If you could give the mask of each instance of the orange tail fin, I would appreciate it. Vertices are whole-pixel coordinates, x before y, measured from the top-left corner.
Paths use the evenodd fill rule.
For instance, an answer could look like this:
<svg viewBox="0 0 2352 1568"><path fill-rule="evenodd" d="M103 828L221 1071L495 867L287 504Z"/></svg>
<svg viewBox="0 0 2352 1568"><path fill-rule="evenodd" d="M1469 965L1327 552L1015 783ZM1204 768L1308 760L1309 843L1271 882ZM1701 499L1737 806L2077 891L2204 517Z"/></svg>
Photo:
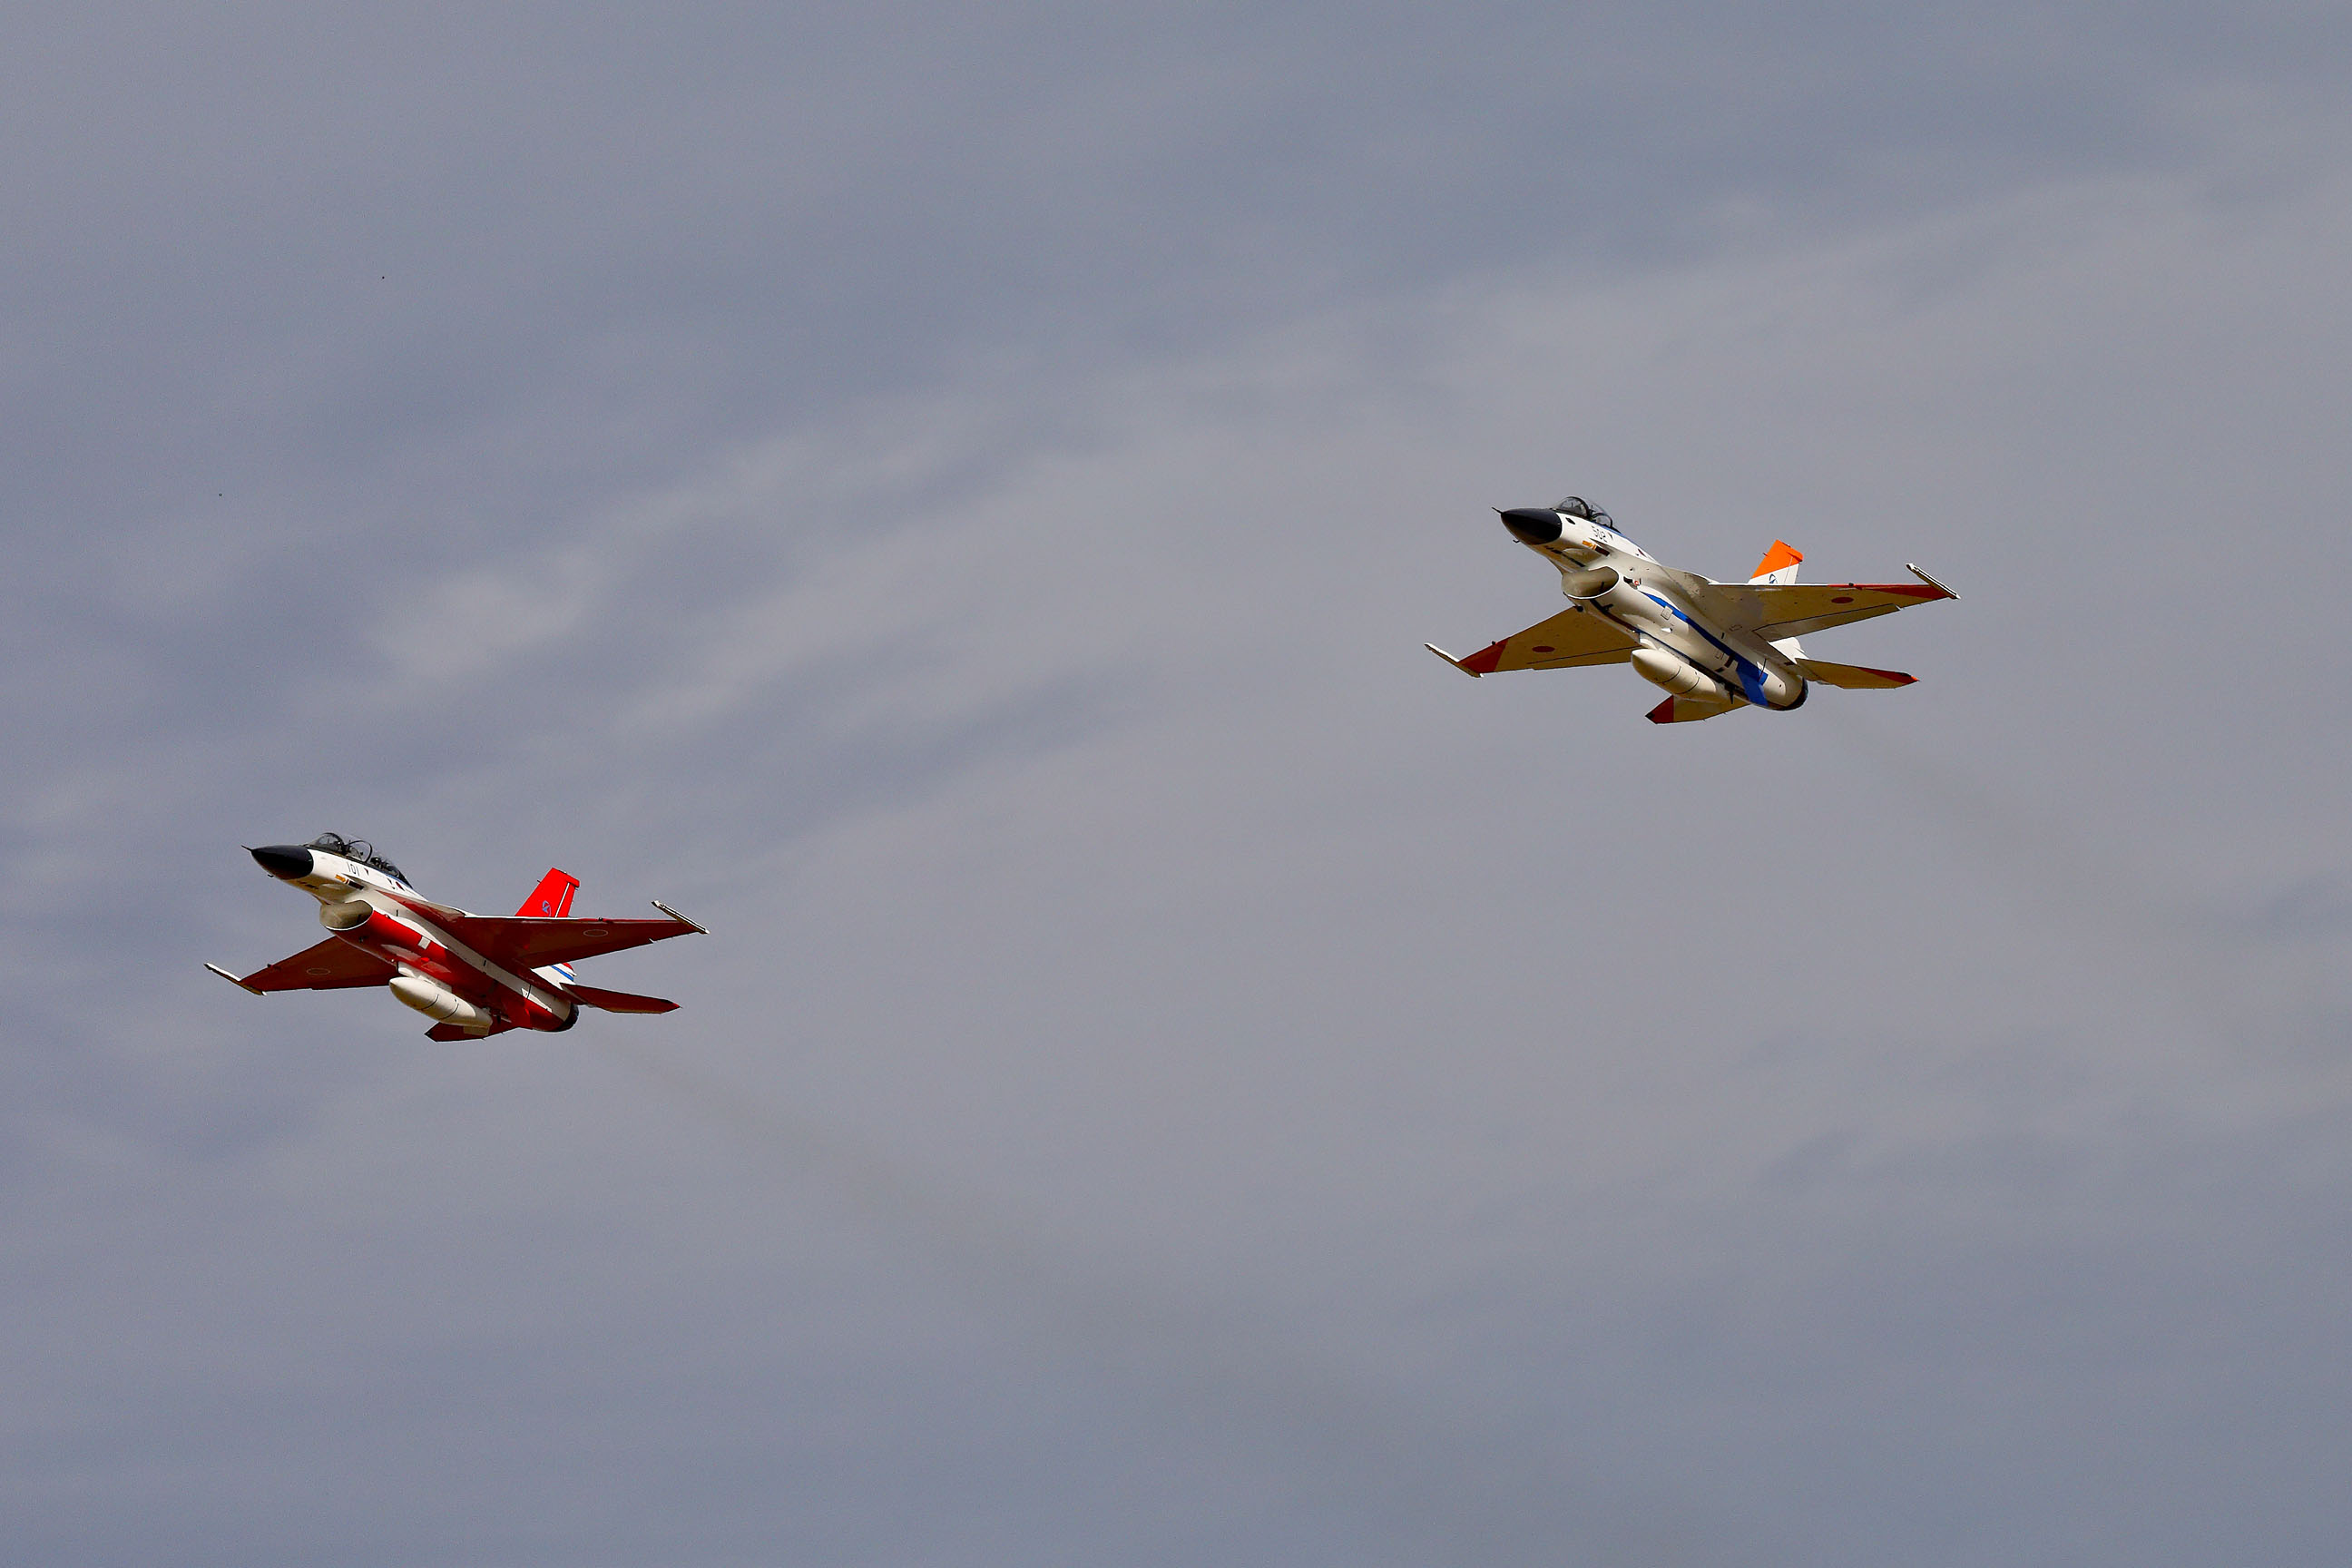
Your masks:
<svg viewBox="0 0 2352 1568"><path fill-rule="evenodd" d="M1802 554L1782 541L1776 539L1759 563L1756 572L1751 577L1751 583L1788 583L1796 581L1797 574L1795 569L1803 559Z"/></svg>

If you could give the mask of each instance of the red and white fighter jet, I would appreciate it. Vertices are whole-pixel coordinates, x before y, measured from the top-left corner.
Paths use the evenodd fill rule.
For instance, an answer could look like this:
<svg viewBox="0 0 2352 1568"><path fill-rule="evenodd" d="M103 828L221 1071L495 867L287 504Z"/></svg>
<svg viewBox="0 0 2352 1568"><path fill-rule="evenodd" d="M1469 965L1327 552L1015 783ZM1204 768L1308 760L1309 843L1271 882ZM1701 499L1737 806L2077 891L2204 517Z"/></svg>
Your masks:
<svg viewBox="0 0 2352 1568"><path fill-rule="evenodd" d="M620 1013L667 1014L678 1005L666 999L600 989L579 984L570 967L573 961L706 930L655 900L665 919L597 920L569 915L578 879L551 868L512 918L478 915L423 899L399 869L367 844L327 833L305 846L268 846L248 851L265 871L318 899L321 923L333 934L319 944L242 978L209 963L205 967L257 995L277 991L384 986L401 1002L436 1020L427 1037L438 1040L478 1039L515 1028L554 1032L571 1028L583 1006Z"/></svg>

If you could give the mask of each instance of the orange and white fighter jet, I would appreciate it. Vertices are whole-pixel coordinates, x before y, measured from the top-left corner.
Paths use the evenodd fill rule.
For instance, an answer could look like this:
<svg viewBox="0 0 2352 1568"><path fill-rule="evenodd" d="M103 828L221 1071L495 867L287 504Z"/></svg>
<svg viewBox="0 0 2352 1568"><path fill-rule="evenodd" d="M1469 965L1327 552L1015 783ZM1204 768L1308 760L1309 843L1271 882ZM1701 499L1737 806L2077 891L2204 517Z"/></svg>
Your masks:
<svg viewBox="0 0 2352 1568"><path fill-rule="evenodd" d="M1886 689L1914 683L1907 673L1810 659L1799 641L1802 635L1956 595L1915 565L1907 567L1917 584L1798 584L1801 552L1777 539L1747 584L1724 583L1664 565L1619 531L1607 512L1573 495L1549 508L1496 509L1508 532L1559 570L1570 609L1458 659L1432 644L1429 649L1474 678L1506 670L1625 663L1669 695L1647 715L1657 724L1704 720L1748 705L1783 711L1803 704L1811 684Z"/></svg>
<svg viewBox="0 0 2352 1568"><path fill-rule="evenodd" d="M330 937L310 949L241 978L210 963L205 967L254 994L383 986L404 1004L436 1021L427 1036L437 1040L479 1038L517 1028L555 1032L572 1027L583 1005L616 1013L665 1014L677 1007L671 1000L587 987L573 976L572 962L706 930L655 900L665 919L598 920L569 915L578 879L551 868L514 917L480 916L426 900L372 845L327 833L305 846L268 846L248 851L265 872L315 897Z"/></svg>

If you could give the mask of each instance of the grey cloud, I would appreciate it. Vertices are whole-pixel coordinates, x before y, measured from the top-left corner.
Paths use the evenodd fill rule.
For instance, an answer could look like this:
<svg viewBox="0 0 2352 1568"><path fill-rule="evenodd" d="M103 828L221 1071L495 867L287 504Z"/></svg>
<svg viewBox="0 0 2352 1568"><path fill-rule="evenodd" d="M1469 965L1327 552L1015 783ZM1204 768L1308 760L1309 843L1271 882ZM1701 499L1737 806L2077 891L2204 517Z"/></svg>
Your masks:
<svg viewBox="0 0 2352 1568"><path fill-rule="evenodd" d="M108 466L112 523L226 488L248 510L288 483L384 485L452 510L511 479L533 494L661 469L667 448L907 385L976 342L1087 363L1136 342L1195 344L1347 292L1563 255L1596 260L1657 250L1740 200L1808 212L1907 210L2017 178L2180 163L2208 121L2197 106L2232 82L2293 97L2328 43L2327 23L2237 12L2218 52L2201 13L2124 27L1978 12L1965 26L1830 9L1808 30L1727 12L1668 27L1640 10L1494 11L1461 16L1195 8L1118 17L1083 8L898 7L848 19L741 11L663 18L530 6L484 16L409 7L344 18L254 5L198 16L98 7L19 20L12 100L49 135L16 182L20 317L8 431L28 491Z"/></svg>
<svg viewBox="0 0 2352 1568"><path fill-rule="evenodd" d="M2314 95L2342 55L2332 15L2145 13L2130 22L1652 19L1630 12L1401 17L908 10L656 26L627 10L322 22L257 10L236 26L94 11L17 35L16 111L62 128L9 198L55 220L9 262L39 307L16 324L6 878L5 1503L16 1537L58 1562L1477 1561L2152 1563L2342 1555L2342 986L2324 898L2344 859L2331 643L2341 565L2344 174ZM1622 671L1467 682L1419 651L1533 621L1551 594L1483 511L1577 486L1664 555L1728 577L1779 533L1835 575L1927 563L1965 598L1845 633L1838 647L1922 674L1908 691L1658 732ZM434 1048L382 997L240 995L195 966L274 958L314 929L234 846L327 827L371 835L440 895L489 907L559 861L603 910L664 896L715 930L598 969L687 1008L499 1048ZM113 122L57 108L100 78L142 109Z"/></svg>

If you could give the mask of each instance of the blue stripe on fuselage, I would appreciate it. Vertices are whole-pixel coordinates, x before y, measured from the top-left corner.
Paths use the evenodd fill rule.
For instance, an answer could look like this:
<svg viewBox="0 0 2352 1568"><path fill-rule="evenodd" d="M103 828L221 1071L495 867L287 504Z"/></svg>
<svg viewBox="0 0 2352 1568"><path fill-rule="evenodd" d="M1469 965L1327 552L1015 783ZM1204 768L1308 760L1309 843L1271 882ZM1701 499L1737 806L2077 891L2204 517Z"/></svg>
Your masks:
<svg viewBox="0 0 2352 1568"><path fill-rule="evenodd" d="M1644 588L1641 595L1698 634L1710 647L1728 659L1740 679L1740 689L1757 708L1772 708L1764 699L1764 668L1728 644L1677 609L1673 600Z"/></svg>
<svg viewBox="0 0 2352 1568"><path fill-rule="evenodd" d="M1738 675L1739 687L1751 704L1770 708L1762 692L1766 673L1760 667L1720 640L1670 601L1654 591L1643 589L1643 595L1685 625L1696 634L1731 660Z"/></svg>

